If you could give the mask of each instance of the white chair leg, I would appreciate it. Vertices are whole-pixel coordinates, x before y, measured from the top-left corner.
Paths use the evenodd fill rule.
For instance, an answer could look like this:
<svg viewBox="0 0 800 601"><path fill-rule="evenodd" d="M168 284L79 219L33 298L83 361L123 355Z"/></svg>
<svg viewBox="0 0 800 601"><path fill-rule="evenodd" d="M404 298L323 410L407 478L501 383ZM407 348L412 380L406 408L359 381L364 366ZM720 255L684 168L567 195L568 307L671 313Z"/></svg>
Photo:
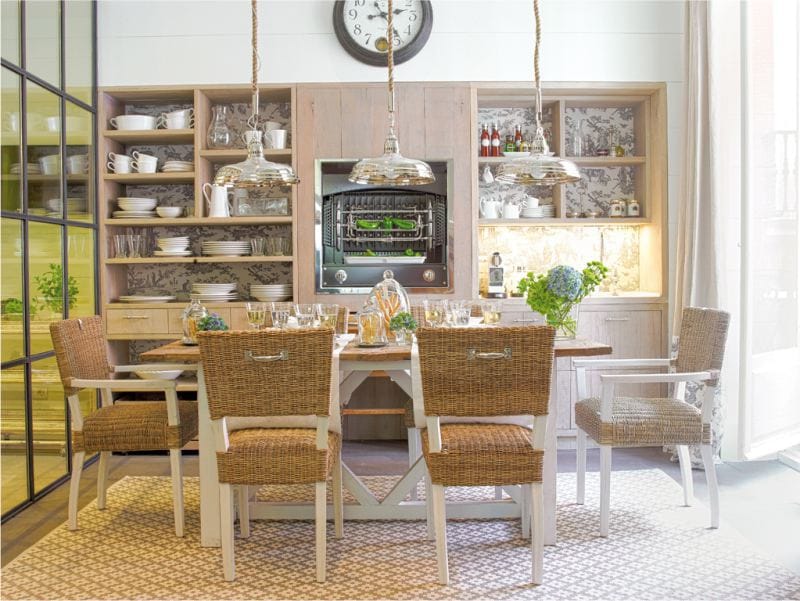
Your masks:
<svg viewBox="0 0 800 601"><path fill-rule="evenodd" d="M532 582L537 585L542 583L543 573L544 537L544 503L543 486L541 482L530 484L530 494L531 500L530 507L531 515L532 561Z"/></svg>
<svg viewBox="0 0 800 601"><path fill-rule="evenodd" d="M500 486L495 486L495 490L494 495L495 500L502 500L503 496L503 488Z"/></svg>
<svg viewBox="0 0 800 601"><path fill-rule="evenodd" d="M531 508L530 488L529 484L521 484L520 489L521 526L523 540L524 539L529 539L531 532L531 525L530 521L531 519L530 506Z"/></svg>
<svg viewBox="0 0 800 601"><path fill-rule="evenodd" d="M432 487L430 476L426 469L424 480L426 507L426 523L427 539L431 541L435 540L435 534L433 508Z"/></svg>
<svg viewBox="0 0 800 601"><path fill-rule="evenodd" d="M446 519L446 506L445 501L444 486L432 483L431 488L433 515L436 542L439 579L440 584L445 585L449 585L448 559L447 554Z"/></svg>
<svg viewBox="0 0 800 601"><path fill-rule="evenodd" d="M711 445L705 444L701 446L701 451L707 482L709 493L709 497L711 512L711 528L719 528L719 496L716 472Z"/></svg>
<svg viewBox="0 0 800 601"><path fill-rule="evenodd" d="M247 538L250 536L249 499L249 487L246 485L237 486L238 496L238 510L240 534L242 538Z"/></svg>
<svg viewBox="0 0 800 601"><path fill-rule="evenodd" d="M691 506L694 495L693 488L692 470L688 447L685 445L678 445L676 448L680 466L684 496L684 506Z"/></svg>
<svg viewBox="0 0 800 601"><path fill-rule="evenodd" d="M607 537L609 529L610 499L611 452L613 447L606 445L600 445L600 486L601 490L600 495L600 536Z"/></svg>
<svg viewBox="0 0 800 601"><path fill-rule="evenodd" d="M103 510L106 508L107 494L106 495L107 487L109 466L110 454L112 453L105 451L99 453L97 484L97 508Z"/></svg>
<svg viewBox="0 0 800 601"><path fill-rule="evenodd" d="M316 549L316 580L320 583L324 583L326 579L326 532L327 516L326 481L315 483L315 527Z"/></svg>
<svg viewBox="0 0 800 601"><path fill-rule="evenodd" d="M577 427L576 448L576 479L577 483L576 500L577 504L583 505L585 501L585 485L586 463L586 435L584 431Z"/></svg>
<svg viewBox="0 0 800 601"><path fill-rule="evenodd" d="M68 506L68 530L77 530L77 518L78 506L79 488L82 471L85 458L85 452L81 451L73 454L72 470Z"/></svg>
<svg viewBox="0 0 800 601"><path fill-rule="evenodd" d="M417 460L422 455L421 448L422 450L420 430L417 428L407 428L408 442L408 459L409 467L412 467ZM415 502L418 498L417 493L417 486L413 487L410 493L410 500Z"/></svg>
<svg viewBox="0 0 800 601"><path fill-rule="evenodd" d="M184 533L184 511L183 492L182 469L182 457L180 449L170 449L171 475L172 479L174 518L176 536L183 537Z"/></svg>
<svg viewBox="0 0 800 601"><path fill-rule="evenodd" d="M334 522L335 538L342 538L343 534L343 497L342 474L342 469L341 454L334 461L332 483L333 489L332 493L333 499Z"/></svg>
<svg viewBox="0 0 800 601"><path fill-rule="evenodd" d="M231 484L220 483L219 488L220 500L221 540L223 567L224 579L232 582L235 578L234 533L234 513L233 488Z"/></svg>

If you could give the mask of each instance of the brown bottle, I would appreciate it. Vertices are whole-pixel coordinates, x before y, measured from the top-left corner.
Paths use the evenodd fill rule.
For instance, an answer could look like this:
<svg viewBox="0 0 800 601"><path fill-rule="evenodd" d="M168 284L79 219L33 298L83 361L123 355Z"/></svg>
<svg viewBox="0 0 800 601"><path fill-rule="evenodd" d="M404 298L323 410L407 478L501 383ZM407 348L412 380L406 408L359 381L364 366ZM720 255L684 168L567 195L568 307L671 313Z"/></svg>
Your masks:
<svg viewBox="0 0 800 601"><path fill-rule="evenodd" d="M496 124L492 124L491 143L491 152L490 156L499 157L500 155L500 151L501 141L498 129Z"/></svg>
<svg viewBox="0 0 800 601"><path fill-rule="evenodd" d="M484 124L480 137L480 156L485 157L490 156L490 150L491 144L490 137L487 124Z"/></svg>
<svg viewBox="0 0 800 601"><path fill-rule="evenodd" d="M522 151L522 142L523 140L521 130L521 125L517 125L516 130L514 136L514 141L515 151L518 152Z"/></svg>

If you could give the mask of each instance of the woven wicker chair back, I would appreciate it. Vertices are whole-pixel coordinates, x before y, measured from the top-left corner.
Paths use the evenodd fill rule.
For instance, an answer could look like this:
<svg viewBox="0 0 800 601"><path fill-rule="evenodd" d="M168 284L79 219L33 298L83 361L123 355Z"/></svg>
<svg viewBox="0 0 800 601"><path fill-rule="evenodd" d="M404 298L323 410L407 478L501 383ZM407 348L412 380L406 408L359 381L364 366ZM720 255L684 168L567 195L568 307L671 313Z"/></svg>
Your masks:
<svg viewBox="0 0 800 601"><path fill-rule="evenodd" d="M50 331L61 379L65 390L65 394L69 396L77 393L79 389L67 385L72 378L83 379L108 379L111 371L109 364L106 343L103 332L102 319L99 315L58 321L50 324Z"/></svg>
<svg viewBox="0 0 800 601"><path fill-rule="evenodd" d="M693 372L709 370L721 370L728 330L730 315L724 311L712 309L690 307L683 310L680 333L678 353L675 363L678 372Z"/></svg>
<svg viewBox="0 0 800 601"><path fill-rule="evenodd" d="M417 323L419 328L425 325L425 313L423 305L412 305L410 308L411 315Z"/></svg>
<svg viewBox="0 0 800 601"><path fill-rule="evenodd" d="M334 333L332 329L279 330L202 332L198 336L211 418L301 415L328 416L329 412L333 343ZM276 358L269 361L263 357Z"/></svg>
<svg viewBox="0 0 800 601"><path fill-rule="evenodd" d="M336 334L347 334L349 326L349 311L348 307L340 305L338 311L337 317Z"/></svg>
<svg viewBox="0 0 800 601"><path fill-rule="evenodd" d="M546 326L470 328L419 328L417 333L425 414L433 416L547 415L554 350L554 328ZM492 353L489 358L482 353Z"/></svg>

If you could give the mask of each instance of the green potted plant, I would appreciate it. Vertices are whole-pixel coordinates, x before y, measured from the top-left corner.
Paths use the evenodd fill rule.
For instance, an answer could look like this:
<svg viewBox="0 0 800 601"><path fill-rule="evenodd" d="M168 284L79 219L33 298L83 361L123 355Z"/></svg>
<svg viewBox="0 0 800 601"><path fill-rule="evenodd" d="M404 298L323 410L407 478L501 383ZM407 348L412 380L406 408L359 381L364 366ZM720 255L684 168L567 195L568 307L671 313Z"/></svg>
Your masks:
<svg viewBox="0 0 800 601"><path fill-rule="evenodd" d="M416 330L418 325L411 313L405 312L400 312L393 316L389 323L389 328L394 334L397 345L405 345L410 343L412 332Z"/></svg>
<svg viewBox="0 0 800 601"><path fill-rule="evenodd" d="M581 272L569 266L561 265L552 268L545 274L528 273L519 283L519 290L524 296L529 307L545 317L547 324L557 328L557 338L575 338L577 330L577 311L579 303L587 296L593 292L606 276L608 268L599 261L591 261Z"/></svg>
<svg viewBox="0 0 800 601"><path fill-rule="evenodd" d="M197 324L198 328L198 331L227 331L229 328L222 317L215 313L211 313L198 320Z"/></svg>
<svg viewBox="0 0 800 601"><path fill-rule="evenodd" d="M23 303L19 298L11 297L0 302L0 314L4 319L16 321L21 321L23 313Z"/></svg>
<svg viewBox="0 0 800 601"><path fill-rule="evenodd" d="M34 277L40 300L37 307L38 311L48 307L54 314L63 315L64 310L63 303L63 286L64 278L63 268L61 264L50 263L48 271ZM69 308L73 308L77 303L77 296L79 293L78 282L74 277L69 276L67 282L67 295Z"/></svg>

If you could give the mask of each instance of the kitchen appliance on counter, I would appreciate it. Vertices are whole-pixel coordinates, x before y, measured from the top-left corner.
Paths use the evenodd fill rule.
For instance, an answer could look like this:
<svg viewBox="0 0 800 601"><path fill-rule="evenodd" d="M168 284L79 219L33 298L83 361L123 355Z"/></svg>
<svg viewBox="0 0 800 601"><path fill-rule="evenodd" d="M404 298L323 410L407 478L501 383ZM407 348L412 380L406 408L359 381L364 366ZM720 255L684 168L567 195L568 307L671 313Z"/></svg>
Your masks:
<svg viewBox="0 0 800 601"><path fill-rule="evenodd" d="M320 293L343 294L366 294L387 269L392 271L396 280L403 286L417 292L447 290L451 288L452 260L452 227L450 223L452 212L452 185L447 161L429 162L436 176L436 182L423 186L377 187L354 184L347 179L355 160L318 160L316 164L315 217L315 245L316 291Z"/></svg>

